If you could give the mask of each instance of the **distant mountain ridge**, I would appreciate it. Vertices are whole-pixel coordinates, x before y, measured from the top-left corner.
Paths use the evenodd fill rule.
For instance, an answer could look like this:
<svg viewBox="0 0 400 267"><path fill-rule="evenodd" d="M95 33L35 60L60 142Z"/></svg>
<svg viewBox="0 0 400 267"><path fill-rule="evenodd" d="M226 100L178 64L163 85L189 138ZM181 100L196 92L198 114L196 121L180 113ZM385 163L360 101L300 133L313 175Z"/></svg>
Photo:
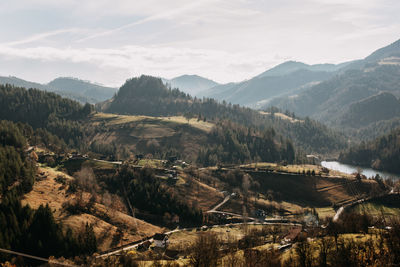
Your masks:
<svg viewBox="0 0 400 267"><path fill-rule="evenodd" d="M47 84L42 84L34 82L27 81L19 78L10 76L8 77L0 77L0 84L8 84L20 87L29 88L34 88L46 91L54 92L62 96L78 101L82 103L90 103L92 104L104 101L111 98L117 91L117 88L108 87L95 84L88 81L84 81L76 78L67 77L63 77L57 78Z"/></svg>
<svg viewBox="0 0 400 267"><path fill-rule="evenodd" d="M89 103L97 103L109 99L116 93L118 89L116 88L102 86L100 85L74 78L66 77L57 78L46 85L52 88L56 88L55 92L61 92L64 94L68 94L80 96L87 98Z"/></svg>
<svg viewBox="0 0 400 267"><path fill-rule="evenodd" d="M389 120L400 116L400 101L392 94L388 92L383 92L376 95L369 97L358 102L353 103L349 106L348 110L342 118L341 124L344 125L361 126L384 120Z"/></svg>
<svg viewBox="0 0 400 267"><path fill-rule="evenodd" d="M49 88L44 84L42 84L34 82L27 81L13 76L0 76L0 84L4 84L2 85L8 84L13 85L19 87L30 88L34 88L42 90L49 90Z"/></svg>
<svg viewBox="0 0 400 267"><path fill-rule="evenodd" d="M212 80L196 75L189 75L185 74L174 78L170 80L166 79L162 79L165 83L171 86L171 88L177 88L181 91L189 94L193 96L197 95L200 92L206 90L215 86L219 85L218 83Z"/></svg>
<svg viewBox="0 0 400 267"><path fill-rule="evenodd" d="M333 72L338 70L352 63L353 62L347 62L335 65L336 64L319 64L309 65L301 62L293 61L287 61L274 67L258 75L259 78L269 76L280 76L287 75L296 71L301 70L306 70L320 72Z"/></svg>
<svg viewBox="0 0 400 267"><path fill-rule="evenodd" d="M309 116L312 118L328 124L330 126L358 131L358 129L368 129L370 133L359 133L366 137L369 136L374 137L379 129L374 129L369 125L379 125L385 129L392 129L383 125L386 120L388 125L396 125L395 121L400 120L399 106L400 90L400 40L380 49L379 49L364 59L352 62L343 68L332 77L316 85L311 86L299 93L292 94L275 99L263 107L274 106L283 109L287 109L300 116Z"/></svg>
<svg viewBox="0 0 400 267"><path fill-rule="evenodd" d="M252 78L252 79L237 83L230 83L216 86L197 94L197 96L214 98L221 101L224 100L231 103L257 108L274 98L300 91L322 81L324 81L332 77L336 72L352 63L348 62L336 65L334 64L323 64L309 65L301 62L291 61L287 61L268 70Z"/></svg>
<svg viewBox="0 0 400 267"><path fill-rule="evenodd" d="M276 104L275 98L288 98L296 96L322 82L329 80L337 75L341 75L350 70L359 70L370 67L371 64L378 63L382 65L400 65L400 39L390 45L377 50L364 59L351 61L338 64L320 64L310 65L300 62L292 61L288 61L278 65L250 79L241 82L218 85L206 90L199 92L196 96L214 98L220 101L224 100L231 103L243 105L255 108L262 108L274 105Z"/></svg>
<svg viewBox="0 0 400 267"><path fill-rule="evenodd" d="M381 59L389 57L394 56L400 57L400 39L387 46L379 49L372 53L372 54L365 58L365 61L374 61L381 60Z"/></svg>

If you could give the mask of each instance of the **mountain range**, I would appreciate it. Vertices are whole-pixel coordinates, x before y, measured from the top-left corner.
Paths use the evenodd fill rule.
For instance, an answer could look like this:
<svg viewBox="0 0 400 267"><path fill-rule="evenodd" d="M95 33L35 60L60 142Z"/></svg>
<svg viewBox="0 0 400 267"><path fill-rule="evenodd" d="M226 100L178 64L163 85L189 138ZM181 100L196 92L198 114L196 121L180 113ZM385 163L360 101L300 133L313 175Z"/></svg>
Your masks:
<svg viewBox="0 0 400 267"><path fill-rule="evenodd" d="M297 112L297 109L292 109L290 101L294 98L309 90L321 83L333 79L338 75L342 75L351 70L368 69L369 65L376 63L383 65L398 65L400 52L399 45L399 40L389 46L379 49L364 59L351 61L339 64L322 64L310 65L294 61L287 61L252 78L243 82L218 85L204 91L198 93L197 96L214 98L221 101L224 100L231 103L243 105L255 108L264 108L270 106L275 106ZM298 115L306 115L304 112ZM282 100L285 104L281 104Z"/></svg>
<svg viewBox="0 0 400 267"><path fill-rule="evenodd" d="M113 96L118 90L118 88L104 86L94 83L70 77L60 77L53 80L46 84L34 82L11 76L0 76L0 84L8 84L20 87L29 88L34 88L46 91L55 92L60 95L83 103L89 103L93 104L105 101L113 97ZM172 88L177 88L181 91L191 95L196 95L200 92L218 85L218 83L209 79L196 75L183 75L181 76L170 79L161 78L164 83L165 84Z"/></svg>
<svg viewBox="0 0 400 267"><path fill-rule="evenodd" d="M29 88L34 88L46 91L54 92L62 96L78 101L82 103L89 103L94 104L109 99L117 92L117 88L108 87L96 84L91 82L69 77L63 77L57 78L46 84L37 83L28 81L15 77L10 76L8 77L0 76L0 84L8 84L20 87Z"/></svg>
<svg viewBox="0 0 400 267"><path fill-rule="evenodd" d="M400 125L399 103L400 93L400 40L390 45L377 50L364 59L351 61L339 64L321 64L309 65L301 62L289 61L276 66L250 79L237 83L220 84L209 79L196 75L184 75L171 79L161 79L164 84L173 89L177 88L181 91L193 96L211 98L229 103L265 110L272 106L292 112L302 117L308 116L330 126L351 131L368 139L377 137L380 133L376 128L390 130ZM61 95L81 102L98 103L111 99L119 89L99 85L73 78L58 78L47 84L34 83L13 77L0 77L0 84L6 83L28 88L37 88L43 90L55 92Z"/></svg>
<svg viewBox="0 0 400 267"><path fill-rule="evenodd" d="M250 79L242 82L219 85L196 94L201 97L210 97L221 101L224 100L231 103L243 105L255 108L261 107L274 98L291 94L295 92L300 92L314 85L333 77L337 71L351 64L353 62L348 62L336 65L334 64L323 64L309 65L301 62L291 61L287 61L264 72Z"/></svg>
<svg viewBox="0 0 400 267"><path fill-rule="evenodd" d="M196 75L181 75L183 76L176 77L170 80L166 79L162 79L164 83L169 85L172 88L178 88L182 91L191 95L194 96L201 92L209 89L218 85L220 85L218 83L212 80Z"/></svg>
<svg viewBox="0 0 400 267"><path fill-rule="evenodd" d="M341 128L346 128L365 132L367 127L370 132L369 137L377 137L373 132L377 132L375 128L377 123L380 123L380 127L384 127L383 122L387 121L394 126L399 126L400 122L399 106L400 88L400 40L379 50L362 60L356 61L348 65L343 69L338 71L331 78L317 84L300 92L297 92L271 100L264 108L271 106L275 106L282 109L287 109L301 116L309 116L314 119L321 121L331 126Z"/></svg>

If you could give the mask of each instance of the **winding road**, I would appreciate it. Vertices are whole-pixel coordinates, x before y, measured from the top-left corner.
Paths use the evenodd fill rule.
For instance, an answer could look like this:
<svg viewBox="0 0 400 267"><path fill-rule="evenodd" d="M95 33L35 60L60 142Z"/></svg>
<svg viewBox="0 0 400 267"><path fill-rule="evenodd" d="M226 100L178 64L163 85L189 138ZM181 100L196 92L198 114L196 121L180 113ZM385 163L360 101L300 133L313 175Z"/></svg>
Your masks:
<svg viewBox="0 0 400 267"><path fill-rule="evenodd" d="M211 209L206 212L209 213L215 213L233 216L242 218L247 220L251 220L253 222L247 222L235 223L216 225L207 226L207 228L224 227L234 225L241 225L245 224L254 225L284 225L297 226L301 226L301 224L290 222L278 222L275 220L263 220L234 213L221 211L216 210L231 199L231 195L229 195L224 198L224 200ZM105 252L101 254L96 258L102 258L114 255L116 255L135 249L140 245L147 241L153 242L153 236L134 242L122 247L116 248L113 250ZM170 235L170 234L182 231L190 231L200 228L198 227L193 227L191 228L187 228L177 229L165 232L164 234Z"/></svg>

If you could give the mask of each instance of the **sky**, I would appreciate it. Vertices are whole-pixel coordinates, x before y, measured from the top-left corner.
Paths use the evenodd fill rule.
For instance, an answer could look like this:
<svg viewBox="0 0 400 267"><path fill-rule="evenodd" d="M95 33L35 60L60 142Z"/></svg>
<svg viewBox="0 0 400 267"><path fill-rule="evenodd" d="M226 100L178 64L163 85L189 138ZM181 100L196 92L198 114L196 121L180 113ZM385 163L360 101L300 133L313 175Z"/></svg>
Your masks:
<svg viewBox="0 0 400 267"><path fill-rule="evenodd" d="M46 83L57 77L74 77L110 86L121 86L126 79L144 74L167 78L171 78L185 74L195 74L212 79L221 83L236 82L248 79L274 66L289 60L301 61L308 64L329 63L338 63L366 57L375 50L400 39L400 1L396 0L178 0L56 0L1 0L0 5L0 75L17 77L36 82Z"/></svg>

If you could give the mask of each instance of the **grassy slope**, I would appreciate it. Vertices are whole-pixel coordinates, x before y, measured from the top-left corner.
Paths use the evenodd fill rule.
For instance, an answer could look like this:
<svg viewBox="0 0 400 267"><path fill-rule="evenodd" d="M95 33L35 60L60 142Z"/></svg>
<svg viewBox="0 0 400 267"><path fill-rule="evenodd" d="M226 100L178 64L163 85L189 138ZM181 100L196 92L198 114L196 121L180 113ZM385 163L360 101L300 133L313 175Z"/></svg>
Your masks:
<svg viewBox="0 0 400 267"><path fill-rule="evenodd" d="M290 117L285 114L279 112L275 112L277 113L274 113L274 116L278 117L283 120L287 120L293 123L300 122L304 122L304 120L301 120ZM259 111L260 114L265 115L271 115L271 113L269 112Z"/></svg>
<svg viewBox="0 0 400 267"><path fill-rule="evenodd" d="M398 195L390 195L388 196L387 196L371 200L361 204L352 207L352 210L361 213L367 212L368 213L375 216L379 216L382 215L382 211L385 216L400 216L400 196Z"/></svg>
<svg viewBox="0 0 400 267"><path fill-rule="evenodd" d="M22 201L23 204L29 204L32 208L37 209L40 205L44 205L48 204L54 213L56 219L61 222L66 226L71 228L74 232L79 231L83 225L87 222L94 225L95 234L99 242L99 249L102 250L134 241L161 231L159 227L155 226L143 221L132 217L120 211L110 209L99 203L102 200L97 198L94 207L95 212L91 214L84 213L77 215L70 215L65 211L64 204L78 196L75 194L68 194L65 187L54 179L58 176L62 176L68 179L75 179L65 174L50 168L39 168L39 173L44 172L46 177L42 180L36 181L32 191L25 195ZM122 227L123 236L118 235L118 231ZM108 215L112 220L104 220Z"/></svg>
<svg viewBox="0 0 400 267"><path fill-rule="evenodd" d="M224 198L223 194L218 190L210 186L193 179L186 174L183 174L184 179L184 183L178 183L173 189L177 197L186 202L191 203L197 206L204 211L210 210L212 208L222 201Z"/></svg>
<svg viewBox="0 0 400 267"><path fill-rule="evenodd" d="M353 177L348 175L342 176L335 172L330 175L320 176L309 176L296 173L302 168L309 169L315 169L317 174L321 167L310 165L300 166L291 165L289 166L274 166L274 172L264 172L259 170L248 168L246 171L252 178L254 182L258 182L260 186L257 188L251 188L250 193L250 199L247 210L251 212L259 208L268 210L272 206L277 211L281 210L286 215L298 212L305 208L316 207L321 214L321 217L334 216L333 204L340 205L350 202L363 197L370 191L372 187L377 185L375 181L371 180L363 180L359 182ZM242 209L243 198L229 200L220 210L241 213ZM214 169L213 175L218 177L229 171ZM273 192L273 200L267 200L269 192ZM279 173L275 171L282 171L293 170L291 173ZM257 166L269 166L274 164L261 163ZM231 191L233 188L225 188L225 190ZM258 198L254 197L258 194Z"/></svg>
<svg viewBox="0 0 400 267"><path fill-rule="evenodd" d="M187 155L187 158L194 159L198 153L200 145L207 141L207 134L213 126L213 124L195 119L187 120L183 117L176 116L172 117L131 116L97 113L92 117L90 122L92 125L103 126L97 134L91 138L91 140L106 143L116 142L118 144L122 144L131 151L144 154L157 152L161 146L165 152L169 148L173 148L183 155Z"/></svg>
<svg viewBox="0 0 400 267"><path fill-rule="evenodd" d="M194 128L196 128L205 132L209 132L213 126L213 124L208 122L201 121L193 118L188 121L185 117L181 116L159 117L143 116L125 115L121 115L106 113L95 113L92 118L93 122L105 122L105 124L109 126L112 125L119 125L128 123L133 122L149 122L153 124L158 123L165 125L181 124L187 124Z"/></svg>

